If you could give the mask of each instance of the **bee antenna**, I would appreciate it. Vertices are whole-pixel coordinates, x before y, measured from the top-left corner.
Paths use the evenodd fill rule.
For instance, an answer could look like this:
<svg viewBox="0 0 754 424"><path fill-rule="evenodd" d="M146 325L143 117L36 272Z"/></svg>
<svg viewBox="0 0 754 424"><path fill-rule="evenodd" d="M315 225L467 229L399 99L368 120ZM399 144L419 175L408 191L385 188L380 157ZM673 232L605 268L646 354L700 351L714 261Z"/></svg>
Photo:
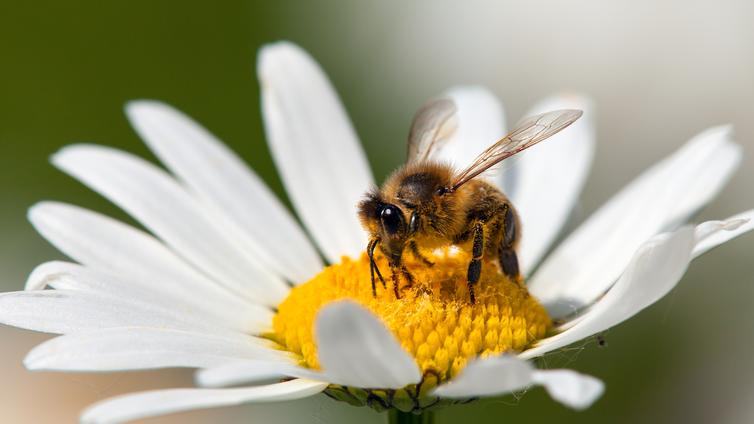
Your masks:
<svg viewBox="0 0 754 424"><path fill-rule="evenodd" d="M372 289L373 297L376 297L375 274L376 274L383 286L383 288L386 288L386 283L380 271L374 258L374 251L380 240L379 238L375 238L369 242L367 249L367 253L369 258L370 264L370 269Z"/></svg>

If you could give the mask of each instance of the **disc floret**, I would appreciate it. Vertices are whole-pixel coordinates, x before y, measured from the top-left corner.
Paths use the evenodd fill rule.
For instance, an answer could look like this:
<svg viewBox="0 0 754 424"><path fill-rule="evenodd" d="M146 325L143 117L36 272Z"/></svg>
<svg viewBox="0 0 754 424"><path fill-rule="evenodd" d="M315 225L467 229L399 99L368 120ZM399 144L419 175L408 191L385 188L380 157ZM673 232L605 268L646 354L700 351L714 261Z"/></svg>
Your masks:
<svg viewBox="0 0 754 424"><path fill-rule="evenodd" d="M269 336L285 349L299 355L301 366L319 370L313 327L319 309L327 303L342 299L352 299L377 315L398 340L404 349L414 357L424 377L421 384L396 391L373 391L333 386L327 391L330 396L357 404L368 404L378 409L393 407L412 410L438 404L439 400L425 396L431 388L456 376L470 359L497 354L519 352L548 333L552 323L544 308L530 295L520 281L513 281L501 273L496 262L483 263L481 279L476 287L477 301L471 305L466 284L466 267L470 256L463 251L432 256L434 266L427 266L423 261L406 258L405 265L414 277L410 287L400 278L400 298L396 298L389 278L387 287L378 286L376 296L371 292L369 260L365 254L355 260L344 257L341 263L327 267L310 281L295 288L280 306L273 322L274 332ZM388 262L381 256L377 256L378 267L389 270Z"/></svg>

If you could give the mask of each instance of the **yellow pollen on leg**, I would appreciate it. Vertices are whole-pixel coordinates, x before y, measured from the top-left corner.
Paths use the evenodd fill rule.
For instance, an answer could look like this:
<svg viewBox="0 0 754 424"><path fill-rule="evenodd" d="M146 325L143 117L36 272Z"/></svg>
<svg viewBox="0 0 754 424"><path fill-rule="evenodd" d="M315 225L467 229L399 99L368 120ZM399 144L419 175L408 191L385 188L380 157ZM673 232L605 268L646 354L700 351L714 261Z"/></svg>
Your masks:
<svg viewBox="0 0 754 424"><path fill-rule="evenodd" d="M293 289L289 295L279 306L273 321L274 332L269 336L285 349L300 355L302 366L318 369L317 351L313 335L314 322L321 307L335 300L350 299L362 305L379 317L399 341L403 348L413 356L424 374L430 373L444 381L456 376L469 360L475 357L508 352L518 352L545 336L552 326L551 320L542 306L527 291L521 282L513 281L501 273L495 262L483 262L481 278L475 286L476 304L470 304L466 275L470 257L465 251L433 257L434 267L406 256L404 263L414 279L412 287L397 271L400 298L396 299L392 285L391 272L387 262L382 256L377 257L377 263L388 285L385 289L377 279L377 295L372 294L369 260L365 254L357 260L343 258L342 262L328 267L309 281Z"/></svg>

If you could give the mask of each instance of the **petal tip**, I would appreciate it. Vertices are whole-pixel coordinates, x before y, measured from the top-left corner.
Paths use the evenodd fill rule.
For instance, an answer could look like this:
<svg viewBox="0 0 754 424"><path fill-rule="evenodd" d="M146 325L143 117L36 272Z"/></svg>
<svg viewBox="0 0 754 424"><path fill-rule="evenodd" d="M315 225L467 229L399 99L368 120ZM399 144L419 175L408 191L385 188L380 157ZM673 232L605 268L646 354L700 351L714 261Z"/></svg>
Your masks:
<svg viewBox="0 0 754 424"><path fill-rule="evenodd" d="M26 369L30 371L36 371L41 369L44 365L44 361L40 359L39 348L45 344L34 347L23 359L23 364Z"/></svg>
<svg viewBox="0 0 754 424"><path fill-rule="evenodd" d="M594 99L585 93L574 91L563 91L557 92L539 101L528 113L532 114L544 112L548 110L561 109L575 109L582 110L588 119L591 116L595 103Z"/></svg>
<svg viewBox="0 0 754 424"><path fill-rule="evenodd" d="M62 261L50 261L37 265L28 276L24 286L24 291L28 291L41 290L48 286L52 279L61 274L61 271L66 268L74 264L67 263Z"/></svg>
<svg viewBox="0 0 754 424"><path fill-rule="evenodd" d="M77 143L64 146L55 152L50 157L50 163L57 168L63 171L65 171L73 166L79 156L91 149L105 149L105 147L92 144L82 143Z"/></svg>
<svg viewBox="0 0 754 424"><path fill-rule="evenodd" d="M449 87L444 93L451 96L457 95L461 95L469 93L493 99L496 101L498 101L497 97L492 91L489 87L479 84L469 84L467 85L457 85Z"/></svg>
<svg viewBox="0 0 754 424"><path fill-rule="evenodd" d="M334 301L327 304L321 308L318 314L317 321L324 319L330 319L342 314L365 313L373 315L370 311L356 302L349 300L337 300L339 301Z"/></svg>
<svg viewBox="0 0 754 424"><path fill-rule="evenodd" d="M575 410L583 410L589 407L597 400L601 397L605 389L605 385L600 379L570 370L564 369L548 370L537 371L533 376L534 382L542 385L551 397L562 404Z"/></svg>
<svg viewBox="0 0 754 424"><path fill-rule="evenodd" d="M32 225L36 226L36 224L45 213L49 207L52 202L46 201L40 201L31 206L27 211L27 218L32 224Z"/></svg>
<svg viewBox="0 0 754 424"><path fill-rule="evenodd" d="M70 152L73 146L69 145L61 148L49 156L49 160L52 165L59 169L65 166L65 163Z"/></svg>
<svg viewBox="0 0 754 424"><path fill-rule="evenodd" d="M147 113L154 112L159 112L162 110L168 110L173 109L168 105L158 100L148 99L135 99L127 101L124 105L124 111L128 119L132 121Z"/></svg>
<svg viewBox="0 0 754 424"><path fill-rule="evenodd" d="M749 218L737 218L739 219L734 219L726 221L723 224L722 229L726 231L734 231L751 221L751 219Z"/></svg>
<svg viewBox="0 0 754 424"><path fill-rule="evenodd" d="M732 123L728 123L718 125L709 127L704 130L697 135L700 139L704 139L709 138L718 139L724 142L732 143L732 139L734 134L734 127Z"/></svg>
<svg viewBox="0 0 754 424"><path fill-rule="evenodd" d="M293 58L302 58L305 60L311 60L309 54L302 48L296 44L286 40L275 41L264 45L259 49L257 63L257 70L260 79L264 79L268 76L270 71L282 60L287 61Z"/></svg>

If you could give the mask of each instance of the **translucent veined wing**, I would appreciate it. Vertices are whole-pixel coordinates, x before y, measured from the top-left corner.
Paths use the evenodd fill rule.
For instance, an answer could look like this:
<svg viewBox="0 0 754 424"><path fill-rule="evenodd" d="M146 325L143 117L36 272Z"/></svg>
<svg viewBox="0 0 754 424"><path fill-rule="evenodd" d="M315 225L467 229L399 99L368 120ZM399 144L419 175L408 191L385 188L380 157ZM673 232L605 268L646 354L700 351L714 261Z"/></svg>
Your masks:
<svg viewBox="0 0 754 424"><path fill-rule="evenodd" d="M471 165L456 175L450 189L452 191L504 160L552 136L575 122L582 114L582 110L574 110L566 109L553 111L526 118L518 124L514 130L480 154Z"/></svg>
<svg viewBox="0 0 754 424"><path fill-rule="evenodd" d="M408 139L408 162L417 162L429 160L435 152L437 152L444 142L448 140L457 127L457 108L454 102L447 98L440 98L425 103L416 114L413 120Z"/></svg>

